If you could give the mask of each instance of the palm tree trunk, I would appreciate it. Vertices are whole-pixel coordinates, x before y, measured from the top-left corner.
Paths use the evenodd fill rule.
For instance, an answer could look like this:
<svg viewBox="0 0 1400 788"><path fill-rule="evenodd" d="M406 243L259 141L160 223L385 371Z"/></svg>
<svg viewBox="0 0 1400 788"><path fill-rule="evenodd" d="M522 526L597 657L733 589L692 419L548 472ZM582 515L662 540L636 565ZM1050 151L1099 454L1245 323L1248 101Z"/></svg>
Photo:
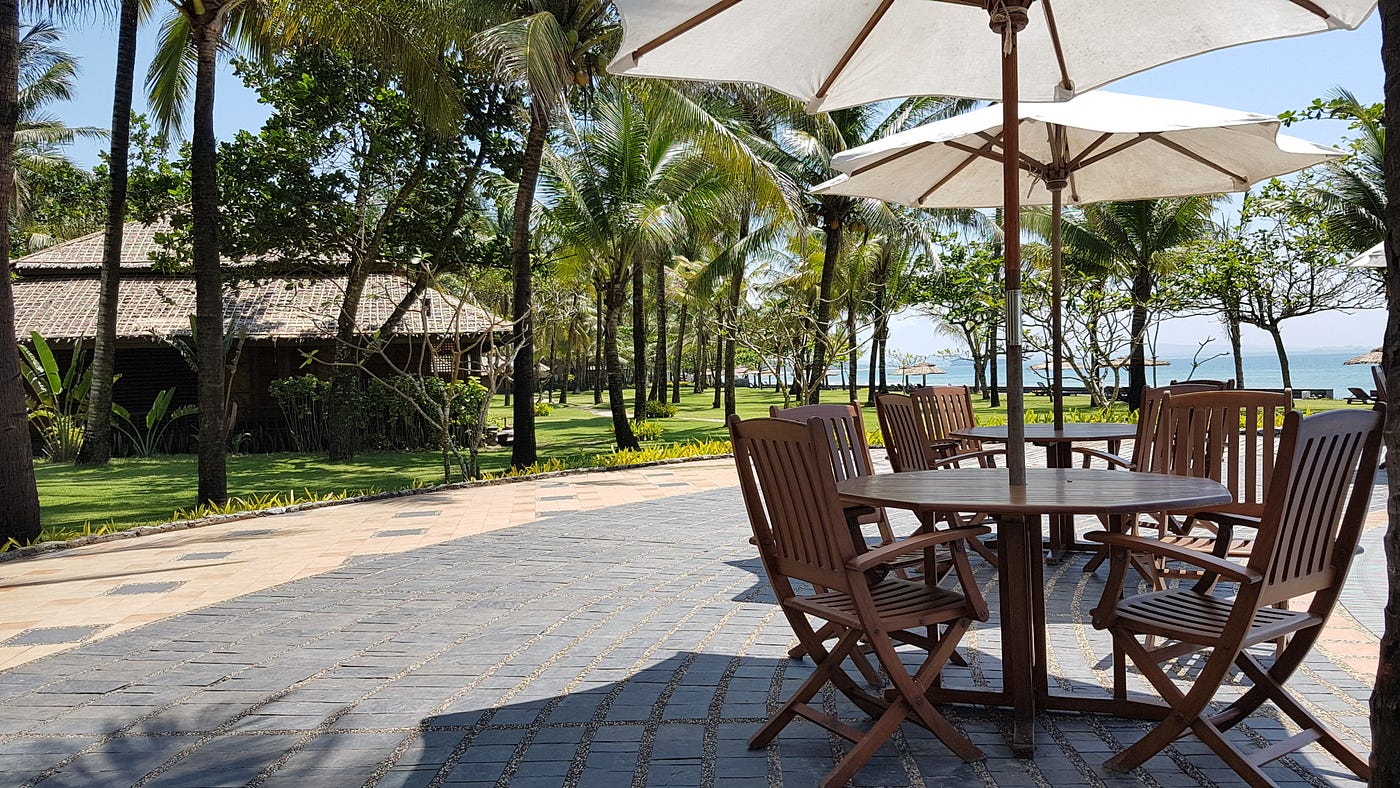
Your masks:
<svg viewBox="0 0 1400 788"><path fill-rule="evenodd" d="M849 345L848 357L849 375L849 400L856 403L859 399L859 387L857 379L858 351L856 340L856 300L854 293L848 294L847 303L846 326Z"/></svg>
<svg viewBox="0 0 1400 788"><path fill-rule="evenodd" d="M724 352L725 344L724 339L726 330L722 314L724 306L716 306L716 313L717 317L716 324L716 339L715 354L713 362L714 369L713 373L714 377L713 383L714 391L712 409L720 409L722 402L723 384Z"/></svg>
<svg viewBox="0 0 1400 788"><path fill-rule="evenodd" d="M641 448L632 431L626 410L623 372L621 364L617 337L624 297L624 281L615 281L608 284L605 297L604 340L604 353L607 365L608 399L617 446L620 450Z"/></svg>
<svg viewBox="0 0 1400 788"><path fill-rule="evenodd" d="M703 393L706 383L708 344L708 335L707 324L704 318L704 312L700 311L697 315L696 336L696 341L694 353L694 376L692 394L699 394Z"/></svg>
<svg viewBox="0 0 1400 788"><path fill-rule="evenodd" d="M654 276L654 283L656 303L656 315L657 335L651 399L664 402L666 396L667 378L669 354L667 348L667 325L666 264L664 255L658 255Z"/></svg>
<svg viewBox="0 0 1400 788"><path fill-rule="evenodd" d="M520 178L514 205L511 250L513 287L512 308L514 356L512 386L516 398L513 406L514 434L511 459L511 467L522 468L535 464L538 459L534 409L534 394L537 383L537 373L534 349L532 274L529 223L549 122L546 111L540 101L532 100L529 108L530 116Z"/></svg>
<svg viewBox="0 0 1400 788"><path fill-rule="evenodd" d="M1151 296L1153 281L1151 262L1141 262L1135 267L1132 288L1133 303L1131 316L1130 359L1128 390L1128 408L1134 412L1140 407L1143 390L1146 386L1145 347L1148 302Z"/></svg>
<svg viewBox="0 0 1400 788"><path fill-rule="evenodd" d="M723 362L724 370L724 401L726 418L735 414L737 409L736 380L737 321L742 297L744 270L744 263L742 259L737 264L736 270L730 276L728 312L729 325L725 333Z"/></svg>
<svg viewBox="0 0 1400 788"><path fill-rule="evenodd" d="M96 336L84 438L77 459L78 464L101 465L109 462L112 450L111 406L112 402L122 237L126 215L126 202L129 162L130 124L136 50L139 2L135 0L122 0L120 11L109 165L109 187L102 267L100 277Z"/></svg>
<svg viewBox="0 0 1400 788"><path fill-rule="evenodd" d="M553 403L553 393L557 377L556 373L557 367L557 326L552 323L550 327L549 336L549 373L547 377L547 395L549 403Z"/></svg>
<svg viewBox="0 0 1400 788"><path fill-rule="evenodd" d="M33 542L41 533L40 510L33 465L32 448L19 361L10 265L10 214L14 189L4 187L0 192L0 502L0 544L12 539L21 544ZM19 25L17 0L0 0L0 183L11 184L14 178L14 137L17 123Z"/></svg>
<svg viewBox="0 0 1400 788"><path fill-rule="evenodd" d="M349 265L345 290L337 318L337 333L333 355L334 363L328 409L327 457L334 462L353 459L357 434L361 432L356 405L359 383L358 365L360 358L356 317L368 276L368 268L360 257L356 256Z"/></svg>
<svg viewBox="0 0 1400 788"><path fill-rule="evenodd" d="M825 381L828 358L828 336L832 310L831 295L835 272L838 266L844 227L842 215L828 213L824 222L825 248L816 309L815 341L811 361L807 394L807 404L819 403L821 389Z"/></svg>
<svg viewBox="0 0 1400 788"><path fill-rule="evenodd" d="M196 320L197 396L199 407L198 504L223 503L227 498L225 435L227 430L225 410L225 349L223 341L223 301L218 234L219 197L216 176L216 142L213 122L216 70L222 31L222 15L216 20L195 25L196 70L191 162L192 247L196 292Z"/></svg>
<svg viewBox="0 0 1400 788"><path fill-rule="evenodd" d="M644 288L645 272L640 258L635 264L632 274L632 331L634 386L633 419L639 421L643 420L645 416L647 373L646 341L647 337L646 317L644 299Z"/></svg>
<svg viewBox="0 0 1400 788"><path fill-rule="evenodd" d="M1387 572L1387 601L1383 610L1384 628L1380 643L1378 666L1370 699L1372 742L1379 743L1400 741L1400 474L1390 472L1388 476L1388 527L1383 538ZM1385 429L1385 443L1392 465L1400 455L1400 144L1387 144L1384 152L1386 241L1385 246L1386 267L1385 274L1388 321L1384 336L1384 368L1388 395ZM1400 0L1379 0L1382 36L1382 61L1385 71L1385 129L1388 141L1400 141ZM1400 748L1392 746L1374 746L1372 754L1371 786L1400 785Z"/></svg>
<svg viewBox="0 0 1400 788"><path fill-rule="evenodd" d="M604 379L603 359L604 335L604 316L603 295L601 283L597 283L595 287L595 315L594 358L592 380L595 406L601 404Z"/></svg>
<svg viewBox="0 0 1400 788"><path fill-rule="evenodd" d="M559 401L561 405L567 405L568 397L573 368L573 351L577 342L577 322L579 315L579 298L576 291L572 297L572 312L569 319L564 358L565 362L562 379Z"/></svg>
<svg viewBox="0 0 1400 788"><path fill-rule="evenodd" d="M674 366L674 377L672 393L672 404L679 404L681 400L681 382L688 313L688 301L682 300L680 312Z"/></svg>

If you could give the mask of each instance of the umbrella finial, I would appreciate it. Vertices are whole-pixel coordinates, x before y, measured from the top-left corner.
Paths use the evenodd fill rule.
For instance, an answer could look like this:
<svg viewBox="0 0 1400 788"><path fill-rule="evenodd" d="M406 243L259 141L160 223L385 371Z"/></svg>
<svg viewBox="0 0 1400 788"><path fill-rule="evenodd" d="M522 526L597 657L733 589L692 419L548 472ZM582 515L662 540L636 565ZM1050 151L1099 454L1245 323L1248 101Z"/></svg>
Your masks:
<svg viewBox="0 0 1400 788"><path fill-rule="evenodd" d="M1028 25L1028 7L1031 0L991 0L988 5L988 11L990 16L989 27L1003 38L1003 57L1013 51L1015 35Z"/></svg>

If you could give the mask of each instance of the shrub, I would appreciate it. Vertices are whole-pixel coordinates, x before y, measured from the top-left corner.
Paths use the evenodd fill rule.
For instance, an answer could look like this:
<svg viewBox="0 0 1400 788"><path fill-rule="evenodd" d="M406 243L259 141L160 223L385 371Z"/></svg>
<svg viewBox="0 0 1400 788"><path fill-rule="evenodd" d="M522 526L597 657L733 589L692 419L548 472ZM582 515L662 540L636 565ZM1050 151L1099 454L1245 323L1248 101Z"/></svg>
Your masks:
<svg viewBox="0 0 1400 788"><path fill-rule="evenodd" d="M539 417L548 416L553 412L553 407L550 403L542 401L536 401L534 404L534 415Z"/></svg>
<svg viewBox="0 0 1400 788"><path fill-rule="evenodd" d="M647 421L633 421L631 424L633 435L640 441L654 441L660 439L664 431L663 426L659 423ZM610 423L608 429L608 434L613 435L615 431Z"/></svg>
<svg viewBox="0 0 1400 788"><path fill-rule="evenodd" d="M654 400L650 400L645 403L644 412L646 419L650 419L669 418L677 415L679 409L677 405L663 401Z"/></svg>

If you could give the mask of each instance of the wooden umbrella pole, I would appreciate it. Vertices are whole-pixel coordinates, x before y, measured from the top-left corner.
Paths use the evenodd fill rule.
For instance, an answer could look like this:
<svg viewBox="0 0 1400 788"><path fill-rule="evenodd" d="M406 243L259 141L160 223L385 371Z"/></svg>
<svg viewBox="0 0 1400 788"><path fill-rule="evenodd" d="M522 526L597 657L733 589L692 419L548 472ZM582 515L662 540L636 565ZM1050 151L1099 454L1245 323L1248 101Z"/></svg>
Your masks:
<svg viewBox="0 0 1400 788"><path fill-rule="evenodd" d="M1019 100L1016 35L1027 23L1025 6L1007 2L994 5L991 26L1003 39L1002 55L1004 220L1004 256L1006 309L1007 422L1008 429L1007 457L1010 485L1026 486L1024 399L1021 334L1021 248L1019 180L1020 169L1019 122Z"/></svg>
<svg viewBox="0 0 1400 788"><path fill-rule="evenodd" d="M1052 257L1052 311L1051 315L1052 375L1054 426L1057 431L1063 429L1064 423L1063 360L1061 354L1063 343L1062 299L1063 295L1062 254L1062 192L1065 184L1064 180L1051 180L1046 183L1052 192L1052 228L1051 235Z"/></svg>

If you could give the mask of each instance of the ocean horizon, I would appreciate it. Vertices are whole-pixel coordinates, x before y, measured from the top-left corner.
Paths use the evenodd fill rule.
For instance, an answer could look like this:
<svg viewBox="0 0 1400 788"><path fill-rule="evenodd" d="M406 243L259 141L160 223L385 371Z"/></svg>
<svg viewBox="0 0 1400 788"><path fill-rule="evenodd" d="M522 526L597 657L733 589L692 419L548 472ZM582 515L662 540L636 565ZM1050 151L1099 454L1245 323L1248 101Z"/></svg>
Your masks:
<svg viewBox="0 0 1400 788"><path fill-rule="evenodd" d="M1344 365L1346 360L1366 350L1307 350L1288 354L1293 389L1331 388L1336 396L1344 396L1349 387L1357 387L1369 391L1375 387L1368 365ZM1158 357L1170 365L1147 368L1148 385L1167 385L1171 380L1198 379L1229 379L1235 377L1233 358L1227 356L1206 361L1193 370L1191 355L1173 355L1167 352ZM1283 384L1278 357L1272 352L1247 351L1242 355L1245 377L1242 385L1255 388L1281 388ZM974 381L972 362L964 359L930 356L932 363L945 370L945 374L927 376L927 385L972 385ZM1049 371L1032 370L1028 363L1023 374L1028 387L1048 381ZM1081 387L1084 383L1067 368L1064 383L1067 387ZM887 367L887 381L891 384L903 384L903 377L894 375L895 365ZM868 364L858 364L858 381L862 386L868 380ZM828 385L839 386L843 376L839 372L828 376ZM1005 386L1005 364L999 364L999 382ZM910 383L917 385L923 381L923 376L910 376ZM1031 363L1042 363L1042 354L1034 354ZM1122 384L1127 383L1127 368L1123 367L1121 375Z"/></svg>

